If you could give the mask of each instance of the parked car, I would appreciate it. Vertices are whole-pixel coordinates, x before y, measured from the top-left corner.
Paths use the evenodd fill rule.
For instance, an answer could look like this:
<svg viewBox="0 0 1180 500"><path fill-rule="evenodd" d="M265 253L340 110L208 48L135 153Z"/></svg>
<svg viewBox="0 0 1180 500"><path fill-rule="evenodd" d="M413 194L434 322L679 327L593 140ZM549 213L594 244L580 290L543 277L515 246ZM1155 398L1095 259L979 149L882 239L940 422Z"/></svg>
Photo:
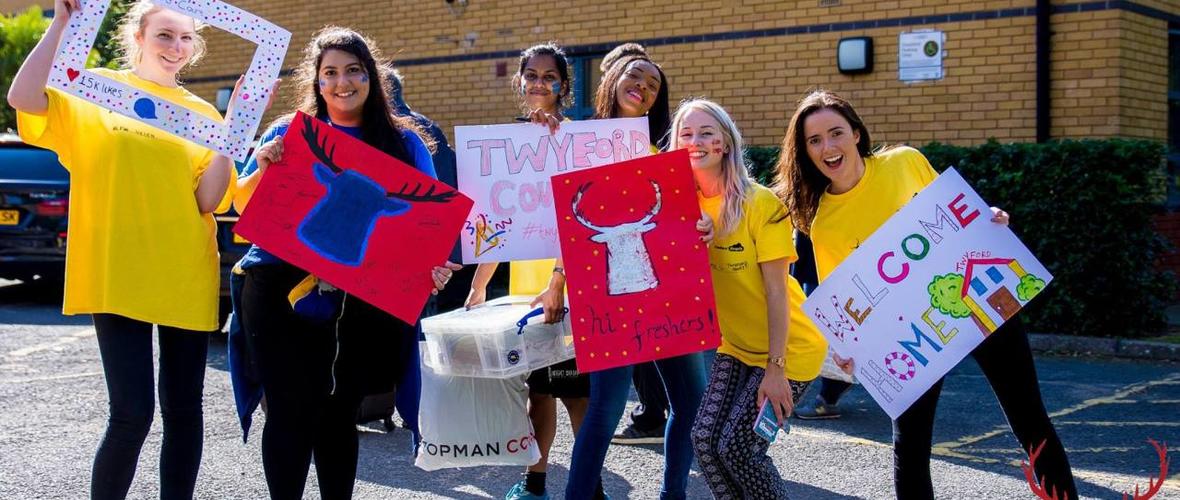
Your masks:
<svg viewBox="0 0 1180 500"><path fill-rule="evenodd" d="M27 145L14 134L0 133L0 279L28 281L38 278L51 282L61 282L63 278L67 227L69 176L53 152Z"/></svg>
<svg viewBox="0 0 1180 500"><path fill-rule="evenodd" d="M16 134L0 133L0 279L28 281L38 278L54 284L63 281L66 242L68 235L67 221L69 185L69 174L58 161L55 153L23 143ZM250 246L231 231L239 216L231 209L229 213L215 216L222 274L221 287L223 318L228 314L229 274L231 268Z"/></svg>

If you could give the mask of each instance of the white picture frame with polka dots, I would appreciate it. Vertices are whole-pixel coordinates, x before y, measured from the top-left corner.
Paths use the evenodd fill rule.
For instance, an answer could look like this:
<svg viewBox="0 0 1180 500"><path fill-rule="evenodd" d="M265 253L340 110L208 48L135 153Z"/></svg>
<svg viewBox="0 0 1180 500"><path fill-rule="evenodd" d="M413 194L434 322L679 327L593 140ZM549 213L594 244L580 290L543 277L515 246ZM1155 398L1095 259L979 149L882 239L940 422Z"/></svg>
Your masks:
<svg viewBox="0 0 1180 500"><path fill-rule="evenodd" d="M240 91L231 106L232 113L221 120L214 120L187 108L175 104L143 90L105 77L86 69L86 61L110 4L110 0L81 0L81 10L72 14L51 68L48 85L112 111L116 112L223 154L237 161L244 161L266 108L274 82L278 76L290 41L290 32L262 18L219 0L155 0L155 4L187 15L254 43L257 47Z"/></svg>

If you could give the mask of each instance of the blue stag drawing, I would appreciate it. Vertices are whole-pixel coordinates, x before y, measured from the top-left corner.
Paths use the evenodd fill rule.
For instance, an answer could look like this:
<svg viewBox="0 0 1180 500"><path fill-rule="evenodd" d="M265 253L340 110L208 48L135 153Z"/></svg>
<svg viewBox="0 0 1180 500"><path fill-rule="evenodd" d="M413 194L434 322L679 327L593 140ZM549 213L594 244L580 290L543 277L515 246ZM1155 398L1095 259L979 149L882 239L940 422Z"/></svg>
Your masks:
<svg viewBox="0 0 1180 500"><path fill-rule="evenodd" d="M396 193L389 192L374 180L355 170L341 168L334 161L335 144L329 148L326 137L320 138L315 120L305 115L303 135L312 153L318 160L312 167L316 180L327 188L327 193L308 214L298 227L298 236L306 245L333 262L349 266L358 266L364 259L369 239L377 221L383 217L392 217L407 212L415 202L446 203L458 194L453 190L435 194L433 185L420 195L421 182L410 191L408 182Z"/></svg>

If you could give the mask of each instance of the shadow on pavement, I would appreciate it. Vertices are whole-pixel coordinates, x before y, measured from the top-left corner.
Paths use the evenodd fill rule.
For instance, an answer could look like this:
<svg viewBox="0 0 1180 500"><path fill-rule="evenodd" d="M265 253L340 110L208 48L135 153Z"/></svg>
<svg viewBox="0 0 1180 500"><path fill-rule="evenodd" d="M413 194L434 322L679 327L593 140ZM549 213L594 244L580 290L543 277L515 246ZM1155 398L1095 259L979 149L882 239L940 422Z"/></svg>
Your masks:
<svg viewBox="0 0 1180 500"><path fill-rule="evenodd" d="M501 498L522 476L524 466L481 466L462 468L448 468L428 472L414 466L409 431L399 428L389 433L380 430L376 423L360 430L360 455L356 479L361 481L420 492L432 493L446 498L465 499L486 499L489 494L494 498ZM630 498L632 489L626 479L608 470L603 470L603 483L613 498ZM568 469L565 464L550 464L547 482L550 496L560 497L568 477Z"/></svg>
<svg viewBox="0 0 1180 500"><path fill-rule="evenodd" d="M29 283L14 281L0 281L0 323L7 324L46 325L90 325L92 321L90 315L81 315L65 316L61 314L63 288L61 282L37 280Z"/></svg>
<svg viewBox="0 0 1180 500"><path fill-rule="evenodd" d="M793 498L802 498L812 500L834 500L859 499L863 497L852 496L834 492L806 484L789 481L787 481L787 492Z"/></svg>

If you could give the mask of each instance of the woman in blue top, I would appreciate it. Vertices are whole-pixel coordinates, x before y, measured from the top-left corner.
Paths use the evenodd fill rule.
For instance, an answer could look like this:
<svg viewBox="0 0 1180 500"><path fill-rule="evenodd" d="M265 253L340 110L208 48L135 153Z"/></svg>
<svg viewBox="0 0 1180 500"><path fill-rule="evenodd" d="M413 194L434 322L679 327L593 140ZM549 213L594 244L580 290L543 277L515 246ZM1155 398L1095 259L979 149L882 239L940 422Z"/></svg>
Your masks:
<svg viewBox="0 0 1180 500"><path fill-rule="evenodd" d="M411 358L399 336L416 336L415 328L362 301L337 290L254 245L239 265L244 271L241 318L262 383L268 410L262 438L263 464L270 494L273 499L301 499L310 463L314 456L322 498L351 498L359 450L354 421L363 395L391 391L400 368ZM385 70L374 45L354 30L328 26L315 34L296 73L303 101L296 107L436 178L429 149L411 120L391 115ZM244 209L269 164L282 160L283 137L292 119L290 115L277 121L266 131L238 180L234 203L239 212ZM433 270L435 289L441 289L457 266L449 263Z"/></svg>

